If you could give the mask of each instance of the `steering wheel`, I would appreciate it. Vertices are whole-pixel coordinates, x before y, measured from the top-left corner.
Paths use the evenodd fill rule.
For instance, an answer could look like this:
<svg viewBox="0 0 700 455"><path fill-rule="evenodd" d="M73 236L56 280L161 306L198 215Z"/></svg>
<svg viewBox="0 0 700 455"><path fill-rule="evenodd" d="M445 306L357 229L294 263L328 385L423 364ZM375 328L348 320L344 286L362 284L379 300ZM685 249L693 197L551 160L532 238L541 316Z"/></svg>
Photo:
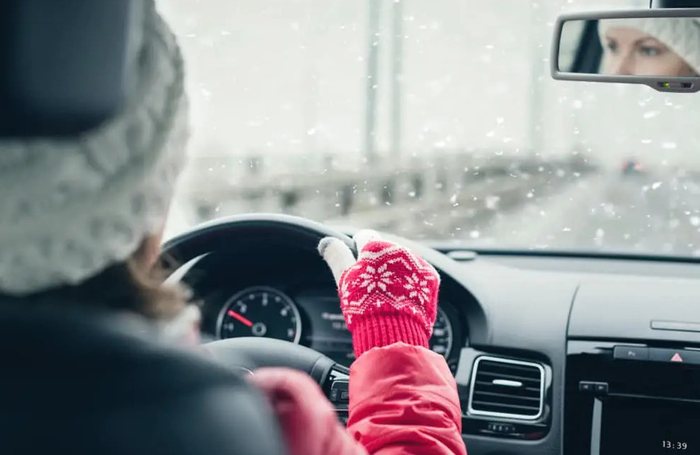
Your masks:
<svg viewBox="0 0 700 455"><path fill-rule="evenodd" d="M174 260L178 264L183 265L216 249L218 245L229 245L232 239L242 242L270 239L282 240L303 248L315 251L320 240L325 237L334 237L343 241L355 253L355 245L352 239L321 224L302 218L285 215L253 214L220 219L204 224L193 230L170 240L163 245L160 261L165 265ZM348 387L349 369L335 362L328 357L310 348L282 340L254 337L245 337L219 340L203 345L217 361L229 368L251 374L255 368L271 366L292 368L308 373L321 387L328 398L335 406L341 421L347 422Z"/></svg>

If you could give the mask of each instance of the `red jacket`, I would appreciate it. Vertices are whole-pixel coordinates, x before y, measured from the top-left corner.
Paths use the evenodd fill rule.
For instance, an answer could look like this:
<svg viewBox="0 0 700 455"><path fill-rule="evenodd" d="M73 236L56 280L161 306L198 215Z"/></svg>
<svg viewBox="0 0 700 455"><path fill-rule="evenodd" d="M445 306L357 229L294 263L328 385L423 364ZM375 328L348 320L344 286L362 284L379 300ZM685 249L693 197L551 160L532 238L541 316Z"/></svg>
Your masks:
<svg viewBox="0 0 700 455"><path fill-rule="evenodd" d="M272 401L280 420L291 455L407 455L411 454L450 455L466 455L466 450L461 434L461 410L454 379L443 357L424 348L398 343L385 347L371 349L359 357L351 366L349 420L347 430L339 423L332 407L317 384L303 373L282 369L263 369L256 372L252 379Z"/></svg>

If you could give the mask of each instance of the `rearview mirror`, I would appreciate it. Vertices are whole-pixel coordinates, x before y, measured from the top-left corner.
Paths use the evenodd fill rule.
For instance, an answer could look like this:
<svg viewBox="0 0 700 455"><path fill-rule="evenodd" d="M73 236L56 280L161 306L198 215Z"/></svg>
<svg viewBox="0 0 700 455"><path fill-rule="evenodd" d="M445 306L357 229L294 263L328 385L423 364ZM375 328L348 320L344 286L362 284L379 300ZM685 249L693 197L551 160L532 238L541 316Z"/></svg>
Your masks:
<svg viewBox="0 0 700 455"><path fill-rule="evenodd" d="M644 84L660 91L673 92L696 92L700 90L700 9L652 9L641 10L572 14L561 16L556 23L552 60L552 77L558 80Z"/></svg>

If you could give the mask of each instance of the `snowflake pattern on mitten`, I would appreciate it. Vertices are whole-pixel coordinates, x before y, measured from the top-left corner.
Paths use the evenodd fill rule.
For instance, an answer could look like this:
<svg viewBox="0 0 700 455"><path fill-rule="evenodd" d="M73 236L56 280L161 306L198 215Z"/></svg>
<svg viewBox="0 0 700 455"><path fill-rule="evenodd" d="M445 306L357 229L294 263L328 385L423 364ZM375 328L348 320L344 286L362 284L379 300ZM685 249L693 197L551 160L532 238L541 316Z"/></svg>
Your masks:
<svg viewBox="0 0 700 455"><path fill-rule="evenodd" d="M356 353L378 345L385 345L398 341L418 345L427 346L437 314L437 305L440 277L434 268L420 257L407 249L390 242L376 240L366 244L359 255L358 261L341 275L339 282L339 294L342 311L349 329L353 334Z"/></svg>

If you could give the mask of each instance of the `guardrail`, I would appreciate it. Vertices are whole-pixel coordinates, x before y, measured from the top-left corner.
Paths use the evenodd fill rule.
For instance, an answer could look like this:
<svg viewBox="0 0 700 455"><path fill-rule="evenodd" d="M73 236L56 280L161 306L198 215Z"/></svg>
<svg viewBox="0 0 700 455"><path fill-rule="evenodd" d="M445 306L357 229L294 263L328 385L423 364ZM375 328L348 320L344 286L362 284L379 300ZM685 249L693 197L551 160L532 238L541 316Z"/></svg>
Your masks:
<svg viewBox="0 0 700 455"><path fill-rule="evenodd" d="M354 168L291 169L278 165L276 173L258 168L246 175L240 175L240 167L235 179L230 178L232 166L215 159L192 163L178 199L193 208L195 223L226 215L253 212L280 212L302 216L337 225L351 225L389 231L406 235L444 236L446 232L459 231L459 223L480 222L496 213L516 207L545 192L556 191L576 177L592 170L582 159L543 159L531 156L454 152L444 152L425 159L411 158L397 162L386 160L373 167L359 165Z"/></svg>

